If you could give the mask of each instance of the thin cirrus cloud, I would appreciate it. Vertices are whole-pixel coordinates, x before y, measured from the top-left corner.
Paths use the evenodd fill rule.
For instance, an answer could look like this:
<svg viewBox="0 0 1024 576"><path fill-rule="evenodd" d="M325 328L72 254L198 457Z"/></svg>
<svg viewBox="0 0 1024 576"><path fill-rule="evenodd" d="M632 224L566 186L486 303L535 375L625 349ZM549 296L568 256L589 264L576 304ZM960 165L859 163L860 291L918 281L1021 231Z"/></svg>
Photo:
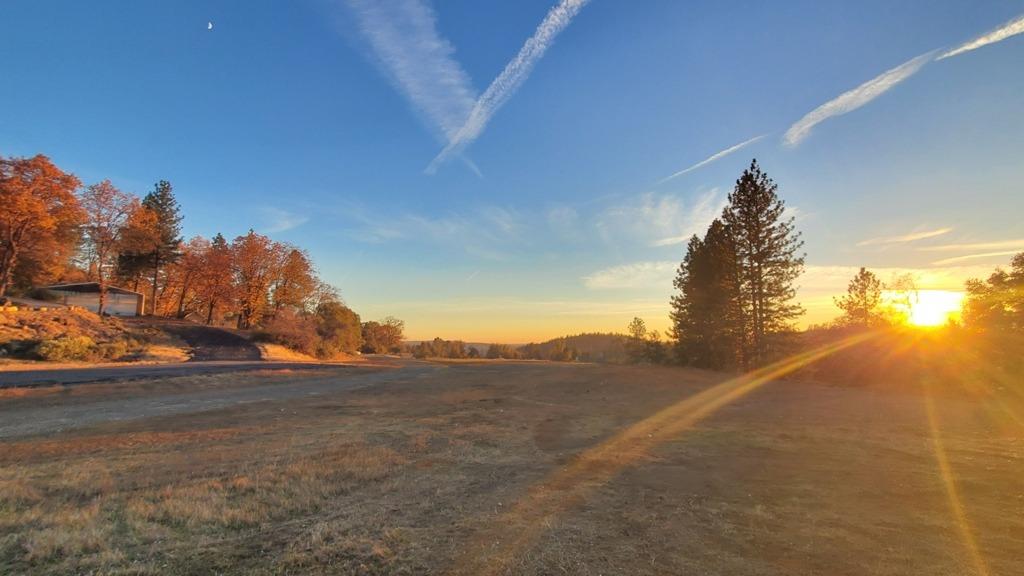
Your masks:
<svg viewBox="0 0 1024 576"><path fill-rule="evenodd" d="M559 35L586 4L590 0L562 0L551 9L532 35L524 44L517 55L511 60L475 103L464 123L449 140L446 146L428 165L425 172L434 173L438 166L454 154L458 154L481 135L490 120L500 107L506 103L527 78L536 64Z"/></svg>
<svg viewBox="0 0 1024 576"><path fill-rule="evenodd" d="M643 288L669 284L678 264L671 261L644 261L605 268L594 272L582 278L583 283L586 288L592 290Z"/></svg>
<svg viewBox="0 0 1024 576"><path fill-rule="evenodd" d="M931 264L938 266L942 266L964 262L973 260L1015 255L1019 252L1016 250L1008 250L1006 251L999 251L980 253L948 258L935 261Z"/></svg>
<svg viewBox="0 0 1024 576"><path fill-rule="evenodd" d="M953 230L950 226L937 229L913 232L907 234L867 239L857 243L858 247L893 244L906 243L937 237L948 233Z"/></svg>
<svg viewBox="0 0 1024 576"><path fill-rule="evenodd" d="M936 60L940 60L962 54L1006 39L1016 35L1024 33L1024 14L1010 21L995 29L940 55Z"/></svg>
<svg viewBox="0 0 1024 576"><path fill-rule="evenodd" d="M469 77L454 57L454 47L437 32L435 12L421 0L349 0L349 5L356 17L360 31L367 40L377 62L396 88L430 124L430 128L439 130L442 141L449 140L455 136L473 108L477 96Z"/></svg>
<svg viewBox="0 0 1024 576"><path fill-rule="evenodd" d="M721 211L727 201L716 187L702 193L692 201L677 194L663 194L647 193L629 198L624 202L606 207L595 219L594 225L599 235L608 245L619 246L625 241L652 247L661 247L684 243L694 234L701 234Z"/></svg>
<svg viewBox="0 0 1024 576"><path fill-rule="evenodd" d="M657 184L659 185L712 163L741 149L765 137L766 135L762 134L720 151L697 163L660 180Z"/></svg>
<svg viewBox="0 0 1024 576"><path fill-rule="evenodd" d="M807 138L816 125L830 118L846 114L867 104L916 73L934 57L933 50L901 64L821 105L807 114L791 126L784 134L783 141L787 146L794 147Z"/></svg>
<svg viewBox="0 0 1024 576"><path fill-rule="evenodd" d="M268 223L261 229L267 233L277 233L290 230L302 225L309 221L309 217L304 215L297 214L274 207L264 207L260 209Z"/></svg>
<svg viewBox="0 0 1024 576"><path fill-rule="evenodd" d="M983 242L948 244L918 248L922 251L931 251L948 252L963 251L986 250L996 250L1007 249L1024 250L1024 239L1015 239L1011 240L1007 240Z"/></svg>

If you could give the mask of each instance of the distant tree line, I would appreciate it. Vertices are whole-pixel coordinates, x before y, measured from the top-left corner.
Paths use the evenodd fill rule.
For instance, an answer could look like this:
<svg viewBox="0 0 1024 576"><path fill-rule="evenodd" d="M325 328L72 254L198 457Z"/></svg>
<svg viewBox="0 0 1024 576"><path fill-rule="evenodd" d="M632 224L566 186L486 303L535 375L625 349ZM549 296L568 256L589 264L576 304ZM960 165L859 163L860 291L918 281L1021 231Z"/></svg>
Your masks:
<svg viewBox="0 0 1024 576"><path fill-rule="evenodd" d="M345 306L335 288L320 279L307 251L251 231L229 241L219 233L210 239L198 236L186 241L181 236L182 215L170 182L161 180L142 198L120 190L107 180L83 187L76 177L59 169L44 155L27 158L0 158L0 297L12 289L25 293L38 285L58 281L96 281L99 286L99 311L105 312L109 285L116 284L147 295L145 314L191 319L208 324L232 324L240 329L257 329L263 337L321 357L361 349L374 352L396 351L401 345L403 324L395 318L361 324L359 316Z"/></svg>
<svg viewBox="0 0 1024 576"><path fill-rule="evenodd" d="M424 359L428 358L461 359L480 358L480 351L475 347L468 346L465 341L457 340L445 340L438 337L428 341L423 341L409 347L409 351L415 358Z"/></svg>

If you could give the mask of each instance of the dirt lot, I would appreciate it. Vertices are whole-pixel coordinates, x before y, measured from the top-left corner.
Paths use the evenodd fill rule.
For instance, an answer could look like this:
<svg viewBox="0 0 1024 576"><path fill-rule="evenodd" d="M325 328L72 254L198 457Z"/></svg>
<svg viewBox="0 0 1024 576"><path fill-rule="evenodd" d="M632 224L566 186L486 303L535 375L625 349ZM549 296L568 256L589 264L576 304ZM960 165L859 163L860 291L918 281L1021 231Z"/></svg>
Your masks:
<svg viewBox="0 0 1024 576"><path fill-rule="evenodd" d="M45 426L0 438L0 573L247 574L561 574L1019 574L1024 572L1024 403L1004 391L992 395L956 391L956 381L921 389L850 388L797 382L771 382L743 396L745 384L722 375L682 369L500 362L312 372L221 374L1 392L0 421L15 414L106 413L119 403L134 420L81 422L65 433ZM187 406L176 414L146 416L145 407L173 399ZM210 395L243 401L206 404L198 400Z"/></svg>

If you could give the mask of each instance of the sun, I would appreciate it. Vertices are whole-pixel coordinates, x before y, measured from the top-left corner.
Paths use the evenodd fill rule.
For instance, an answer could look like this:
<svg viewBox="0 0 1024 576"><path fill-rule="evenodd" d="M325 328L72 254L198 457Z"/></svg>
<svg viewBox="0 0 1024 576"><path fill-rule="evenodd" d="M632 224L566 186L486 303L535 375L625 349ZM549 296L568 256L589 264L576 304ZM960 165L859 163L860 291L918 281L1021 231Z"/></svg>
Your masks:
<svg viewBox="0 0 1024 576"><path fill-rule="evenodd" d="M962 304L965 296L963 292L940 290L920 290L909 296L909 311L906 304L902 302L896 306L903 309L907 314L908 323L914 326L923 327L933 327L945 325L951 320L959 319Z"/></svg>

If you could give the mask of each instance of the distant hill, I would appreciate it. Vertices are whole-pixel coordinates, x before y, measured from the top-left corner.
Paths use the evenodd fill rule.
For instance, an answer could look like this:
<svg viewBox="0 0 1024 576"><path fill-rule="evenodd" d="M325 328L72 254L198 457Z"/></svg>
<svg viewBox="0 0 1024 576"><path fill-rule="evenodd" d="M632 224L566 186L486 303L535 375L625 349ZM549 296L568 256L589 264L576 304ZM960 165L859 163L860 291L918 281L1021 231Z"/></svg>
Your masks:
<svg viewBox="0 0 1024 576"><path fill-rule="evenodd" d="M575 359L581 361L609 363L625 363L627 359L626 344L627 336L620 334L606 333L588 333L557 338L540 343L530 343L519 348L519 352L523 358L567 360Z"/></svg>

